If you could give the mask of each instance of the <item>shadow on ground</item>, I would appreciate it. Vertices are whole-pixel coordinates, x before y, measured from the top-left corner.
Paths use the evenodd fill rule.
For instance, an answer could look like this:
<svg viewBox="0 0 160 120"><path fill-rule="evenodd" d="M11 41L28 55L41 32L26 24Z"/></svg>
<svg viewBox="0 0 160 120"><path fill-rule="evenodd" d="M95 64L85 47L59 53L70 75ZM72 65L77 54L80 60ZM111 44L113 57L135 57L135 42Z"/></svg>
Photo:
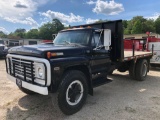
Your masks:
<svg viewBox="0 0 160 120"><path fill-rule="evenodd" d="M8 109L7 112L7 120L15 120L13 119L20 120L24 120L29 118L33 120L33 119L46 120L52 119L56 118L63 119L64 115L60 112L56 105L52 104L53 102L52 100L55 95L56 94L50 94L47 96L45 96L37 94L38 95L27 95L18 100L18 105L15 105L12 109Z"/></svg>

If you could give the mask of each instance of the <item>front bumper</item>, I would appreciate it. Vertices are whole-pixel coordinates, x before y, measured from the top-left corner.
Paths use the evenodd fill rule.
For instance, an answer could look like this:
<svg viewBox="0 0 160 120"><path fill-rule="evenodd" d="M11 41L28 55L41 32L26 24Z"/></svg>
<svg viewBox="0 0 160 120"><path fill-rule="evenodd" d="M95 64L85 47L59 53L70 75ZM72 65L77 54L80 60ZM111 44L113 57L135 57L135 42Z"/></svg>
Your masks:
<svg viewBox="0 0 160 120"><path fill-rule="evenodd" d="M31 84L27 82L23 81L22 82L22 87L35 92L43 95L48 95L48 87L43 87ZM16 83L16 78L12 76L9 74L7 74L8 79L15 83Z"/></svg>

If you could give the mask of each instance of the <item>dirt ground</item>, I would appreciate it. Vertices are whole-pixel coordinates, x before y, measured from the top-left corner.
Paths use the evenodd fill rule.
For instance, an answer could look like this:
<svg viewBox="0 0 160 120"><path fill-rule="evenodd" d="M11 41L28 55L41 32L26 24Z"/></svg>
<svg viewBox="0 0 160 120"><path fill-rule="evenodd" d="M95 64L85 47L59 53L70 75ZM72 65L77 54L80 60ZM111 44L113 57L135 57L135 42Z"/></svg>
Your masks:
<svg viewBox="0 0 160 120"><path fill-rule="evenodd" d="M152 69L148 74L146 81L141 82L133 80L129 78L128 72L122 73L115 71L112 76L108 76L113 80L113 82L99 87L94 89L94 96L88 96L86 103L80 111L74 115L68 116L65 115L60 112L55 104L54 100L55 94L49 94L48 96L36 95L30 96L25 94L20 91L16 85L8 80L6 76L5 65L5 61L1 59L0 62L0 120L63 120L61 119L70 120L100 120L98 119L105 120L160 120L160 69L156 68Z"/></svg>

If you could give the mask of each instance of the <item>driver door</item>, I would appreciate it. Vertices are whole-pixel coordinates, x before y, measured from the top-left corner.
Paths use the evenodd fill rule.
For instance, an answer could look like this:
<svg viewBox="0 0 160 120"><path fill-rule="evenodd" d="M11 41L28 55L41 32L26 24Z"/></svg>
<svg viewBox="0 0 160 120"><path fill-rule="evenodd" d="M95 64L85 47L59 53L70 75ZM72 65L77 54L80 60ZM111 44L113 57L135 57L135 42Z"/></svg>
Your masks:
<svg viewBox="0 0 160 120"><path fill-rule="evenodd" d="M102 41L102 37L100 40L100 33L94 33L92 39L92 51L91 64L92 74L94 74L102 72L107 72L107 67L110 62L109 52L108 54L102 52L101 54L100 50L105 50L105 48L103 46ZM100 47L99 49L97 48Z"/></svg>

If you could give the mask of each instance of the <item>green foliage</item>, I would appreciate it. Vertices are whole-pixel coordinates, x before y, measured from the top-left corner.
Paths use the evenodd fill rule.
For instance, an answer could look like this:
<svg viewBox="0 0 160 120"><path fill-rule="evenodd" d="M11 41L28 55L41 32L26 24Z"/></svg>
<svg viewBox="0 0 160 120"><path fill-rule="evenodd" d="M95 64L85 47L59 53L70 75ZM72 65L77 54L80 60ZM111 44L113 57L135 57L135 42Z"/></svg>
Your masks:
<svg viewBox="0 0 160 120"><path fill-rule="evenodd" d="M57 34L60 30L64 29L64 27L62 23L57 19L53 19L52 22L49 22L43 25L39 28L39 34L41 39L45 39L52 40L52 34Z"/></svg>
<svg viewBox="0 0 160 120"><path fill-rule="evenodd" d="M146 33L147 31L152 32L157 32L155 26L155 21L151 19L147 19L142 16L137 16L135 17L134 17L130 20L126 20L128 21L124 20L123 22L124 26L123 24L124 28L124 34L135 34ZM127 26L126 24L127 22Z"/></svg>
<svg viewBox="0 0 160 120"><path fill-rule="evenodd" d="M14 33L15 35L21 38L24 38L25 36L25 34L26 30L24 29L19 28L21 29L16 29Z"/></svg>
<svg viewBox="0 0 160 120"><path fill-rule="evenodd" d="M140 20L136 20L138 21L135 21L133 25L132 32L130 33L135 34L142 33L142 25Z"/></svg>
<svg viewBox="0 0 160 120"><path fill-rule="evenodd" d="M38 29L32 29L30 30L26 33L26 37L24 38L31 39L38 39L39 37L39 33Z"/></svg>
<svg viewBox="0 0 160 120"><path fill-rule="evenodd" d="M0 31L0 38L7 38L7 36L4 32Z"/></svg>
<svg viewBox="0 0 160 120"><path fill-rule="evenodd" d="M155 25L154 20L150 19L144 22L144 31L142 32L147 32L148 31L152 32L156 32L155 27Z"/></svg>
<svg viewBox="0 0 160 120"><path fill-rule="evenodd" d="M156 19L155 23L155 27L156 33L160 34L160 16Z"/></svg>

